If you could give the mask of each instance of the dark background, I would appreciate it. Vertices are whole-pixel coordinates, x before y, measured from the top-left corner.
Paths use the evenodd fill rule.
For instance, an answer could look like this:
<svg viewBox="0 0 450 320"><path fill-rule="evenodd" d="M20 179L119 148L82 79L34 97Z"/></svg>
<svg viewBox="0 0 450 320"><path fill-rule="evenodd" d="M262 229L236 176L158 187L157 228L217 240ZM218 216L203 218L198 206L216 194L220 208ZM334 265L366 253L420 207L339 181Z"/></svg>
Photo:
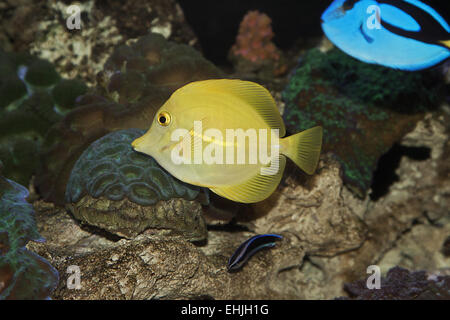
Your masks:
<svg viewBox="0 0 450 320"><path fill-rule="evenodd" d="M272 26L275 34L274 42L282 50L289 50L298 39L322 35L320 17L322 13L332 2L331 0L178 0L188 22L198 37L205 57L219 65L229 64L226 57L235 40L241 20L249 10L258 10L267 14L272 20ZM450 21L450 0L426 0L422 1L429 4L448 21Z"/></svg>

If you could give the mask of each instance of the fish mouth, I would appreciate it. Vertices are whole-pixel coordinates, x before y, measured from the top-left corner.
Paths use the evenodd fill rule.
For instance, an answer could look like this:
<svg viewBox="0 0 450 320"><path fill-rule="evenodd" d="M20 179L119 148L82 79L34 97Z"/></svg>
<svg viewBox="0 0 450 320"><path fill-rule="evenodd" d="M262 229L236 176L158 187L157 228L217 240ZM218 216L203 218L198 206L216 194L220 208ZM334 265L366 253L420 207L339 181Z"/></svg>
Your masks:
<svg viewBox="0 0 450 320"><path fill-rule="evenodd" d="M134 140L131 144L133 150L135 151L139 151L139 146L141 143L143 139L143 135L142 137L140 137Z"/></svg>

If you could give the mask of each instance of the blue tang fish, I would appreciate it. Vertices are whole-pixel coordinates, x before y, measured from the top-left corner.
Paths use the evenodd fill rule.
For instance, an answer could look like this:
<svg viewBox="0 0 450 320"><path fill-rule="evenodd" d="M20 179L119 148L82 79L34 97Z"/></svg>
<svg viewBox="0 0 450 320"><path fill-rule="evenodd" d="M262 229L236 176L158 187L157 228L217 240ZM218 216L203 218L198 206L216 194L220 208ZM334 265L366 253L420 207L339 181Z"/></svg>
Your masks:
<svg viewBox="0 0 450 320"><path fill-rule="evenodd" d="M322 16L322 28L329 40L346 53L364 62L378 64L397 69L412 71L428 68L444 61L450 57L450 29L448 24L433 8L421 1L416 0L336 0L325 10Z"/></svg>
<svg viewBox="0 0 450 320"><path fill-rule="evenodd" d="M235 252L230 258L227 267L229 272L233 272L239 270L255 253L264 248L269 248L275 246L275 240L284 238L280 235L274 234L263 234L251 237L241 244Z"/></svg>

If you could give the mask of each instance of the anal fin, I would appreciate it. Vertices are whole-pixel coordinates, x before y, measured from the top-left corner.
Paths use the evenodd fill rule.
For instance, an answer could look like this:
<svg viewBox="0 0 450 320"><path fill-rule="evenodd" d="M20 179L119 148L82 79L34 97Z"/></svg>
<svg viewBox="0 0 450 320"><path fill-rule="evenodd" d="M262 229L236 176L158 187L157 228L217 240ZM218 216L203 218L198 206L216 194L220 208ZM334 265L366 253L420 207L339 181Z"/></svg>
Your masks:
<svg viewBox="0 0 450 320"><path fill-rule="evenodd" d="M255 203L264 200L272 194L280 183L284 170L286 162L286 157L280 154L278 164L278 170L266 170L266 175L260 172L251 178L244 182L236 185L210 188L210 190L218 195L236 202L247 203Z"/></svg>

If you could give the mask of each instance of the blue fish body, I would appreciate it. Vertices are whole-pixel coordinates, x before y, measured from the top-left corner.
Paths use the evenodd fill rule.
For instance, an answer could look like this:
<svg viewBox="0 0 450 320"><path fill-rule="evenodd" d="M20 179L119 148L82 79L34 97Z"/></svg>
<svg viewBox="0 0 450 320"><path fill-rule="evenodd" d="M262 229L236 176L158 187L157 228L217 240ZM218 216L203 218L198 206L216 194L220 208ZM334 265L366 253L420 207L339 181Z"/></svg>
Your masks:
<svg viewBox="0 0 450 320"><path fill-rule="evenodd" d="M378 64L392 68L413 71L424 69L435 65L450 58L450 28L446 21L432 8L426 4L418 0L335 0L325 11L322 16L322 28L328 39L344 52L364 62Z"/></svg>
<svg viewBox="0 0 450 320"><path fill-rule="evenodd" d="M278 239L282 239L282 235L272 234L264 234L262 235L257 235L250 238L241 244L235 252L229 259L227 267L229 272L238 271L255 253L264 248L271 247L275 246L275 241Z"/></svg>

